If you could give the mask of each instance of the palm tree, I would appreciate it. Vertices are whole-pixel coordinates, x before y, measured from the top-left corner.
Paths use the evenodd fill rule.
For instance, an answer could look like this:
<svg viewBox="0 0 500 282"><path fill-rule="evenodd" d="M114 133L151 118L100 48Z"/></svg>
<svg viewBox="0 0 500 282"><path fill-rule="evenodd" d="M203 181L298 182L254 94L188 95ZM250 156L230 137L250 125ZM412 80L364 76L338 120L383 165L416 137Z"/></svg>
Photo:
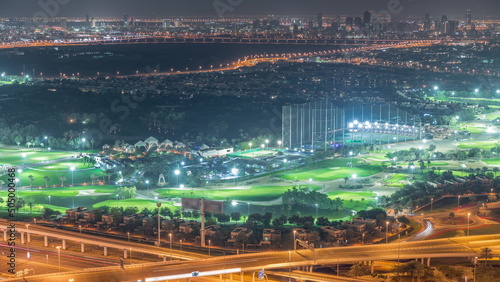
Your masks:
<svg viewBox="0 0 500 282"><path fill-rule="evenodd" d="M44 179L46 183L46 187L48 187L48 183L50 180L51 179L47 176L44 176Z"/></svg>
<svg viewBox="0 0 500 282"><path fill-rule="evenodd" d="M64 181L65 181L68 179L64 176L59 176L59 180L61 181L61 187L64 187Z"/></svg>
<svg viewBox="0 0 500 282"><path fill-rule="evenodd" d="M95 185L95 180L99 177L95 174L91 174L90 176L92 183L92 185Z"/></svg>
<svg viewBox="0 0 500 282"><path fill-rule="evenodd" d="M343 179L345 183L345 187L346 185L346 184L349 179L348 177L344 177Z"/></svg>
<svg viewBox="0 0 500 282"><path fill-rule="evenodd" d="M32 191L32 184L34 180L33 176L31 175L28 176L30 183L30 188Z"/></svg>
<svg viewBox="0 0 500 282"><path fill-rule="evenodd" d="M486 247L486 248L481 249L481 255L479 256L486 258L485 262L485 266L486 266L488 262L488 258L492 258L493 257L492 255L492 251L491 249Z"/></svg>

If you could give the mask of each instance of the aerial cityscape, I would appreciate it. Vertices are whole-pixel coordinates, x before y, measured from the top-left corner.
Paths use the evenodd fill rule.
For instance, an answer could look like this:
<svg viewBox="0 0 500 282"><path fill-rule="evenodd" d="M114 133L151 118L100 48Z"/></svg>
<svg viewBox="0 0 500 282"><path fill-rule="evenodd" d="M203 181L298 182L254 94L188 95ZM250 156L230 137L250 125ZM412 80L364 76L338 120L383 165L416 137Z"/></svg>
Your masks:
<svg viewBox="0 0 500 282"><path fill-rule="evenodd" d="M0 12L0 245L1 256L0 281L146 282L161 281L381 281L489 282L500 281L500 5L497 0L418 0L309 0L147 0L58 0L18 1L6 0Z"/></svg>

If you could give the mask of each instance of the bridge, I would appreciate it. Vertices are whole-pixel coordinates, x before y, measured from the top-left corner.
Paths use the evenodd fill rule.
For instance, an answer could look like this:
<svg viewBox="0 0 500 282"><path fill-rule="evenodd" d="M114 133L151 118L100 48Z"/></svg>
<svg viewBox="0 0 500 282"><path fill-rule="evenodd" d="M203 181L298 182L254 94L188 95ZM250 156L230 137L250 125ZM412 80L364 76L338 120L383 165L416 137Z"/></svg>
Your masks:
<svg viewBox="0 0 500 282"><path fill-rule="evenodd" d="M441 258L458 257L469 258L473 261L481 255L481 249L488 247L493 250L493 256L498 256L500 252L500 234L462 237L411 242L404 242L348 247L320 248L308 250L265 252L260 253L198 259L179 262L163 262L133 265L128 265L123 268L115 267L97 268L65 273L27 276L23 278L11 278L2 281L49 281L54 282L65 281L111 281L144 281L148 282L176 280L196 276L215 276L224 274L237 273L242 277L244 273L251 274L260 270L285 269L297 269L312 272L314 267L318 265L347 264L362 262L369 264L372 270L377 261L392 260L409 260L416 259L429 265L432 258ZM194 277L190 281L196 281Z"/></svg>

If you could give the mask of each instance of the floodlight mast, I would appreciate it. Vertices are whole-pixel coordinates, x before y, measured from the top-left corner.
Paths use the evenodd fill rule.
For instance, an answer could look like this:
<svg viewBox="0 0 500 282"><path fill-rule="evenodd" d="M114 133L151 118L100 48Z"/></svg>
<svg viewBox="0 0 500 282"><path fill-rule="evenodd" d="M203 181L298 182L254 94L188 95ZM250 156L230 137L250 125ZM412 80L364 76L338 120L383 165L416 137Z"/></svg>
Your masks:
<svg viewBox="0 0 500 282"><path fill-rule="evenodd" d="M201 201L201 247L205 247L206 246L205 241L205 205L204 200L205 200L202 196Z"/></svg>

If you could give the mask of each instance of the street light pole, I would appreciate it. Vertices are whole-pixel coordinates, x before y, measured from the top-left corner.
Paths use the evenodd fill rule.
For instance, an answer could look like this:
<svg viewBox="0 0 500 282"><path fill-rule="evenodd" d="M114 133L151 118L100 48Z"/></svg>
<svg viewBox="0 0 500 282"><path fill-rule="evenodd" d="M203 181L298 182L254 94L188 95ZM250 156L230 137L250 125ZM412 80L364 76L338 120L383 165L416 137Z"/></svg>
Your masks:
<svg viewBox="0 0 500 282"><path fill-rule="evenodd" d="M30 258L29 245L29 241L30 237L29 232L29 225L31 224L26 224L27 234L26 242L27 248L27 256L28 260Z"/></svg>
<svg viewBox="0 0 500 282"><path fill-rule="evenodd" d="M431 214L433 211L433 198L431 198Z"/></svg>
<svg viewBox="0 0 500 282"><path fill-rule="evenodd" d="M210 257L211 253L211 240L208 240L209 245L208 250L208 254Z"/></svg>
<svg viewBox="0 0 500 282"><path fill-rule="evenodd" d="M318 204L317 203L315 204L316 210L316 219L318 219Z"/></svg>
<svg viewBox="0 0 500 282"><path fill-rule="evenodd" d="M386 242L384 243L388 243L388 227L389 221L386 221Z"/></svg>
<svg viewBox="0 0 500 282"><path fill-rule="evenodd" d="M170 249L172 249L172 233L169 233L170 241Z"/></svg>
<svg viewBox="0 0 500 282"><path fill-rule="evenodd" d="M296 251L296 235L297 231L295 230L293 231L294 239L294 243L293 241L294 247L294 251Z"/></svg>
<svg viewBox="0 0 500 282"><path fill-rule="evenodd" d="M467 216L467 236L469 236L470 232L470 213L468 213Z"/></svg>
<svg viewBox="0 0 500 282"><path fill-rule="evenodd" d="M58 272L61 272L60 256L60 252L61 246L58 246L56 247L58 251L58 268L59 268Z"/></svg>
<svg viewBox="0 0 500 282"><path fill-rule="evenodd" d="M462 196L458 195L458 202L457 206L459 209L460 205L460 197Z"/></svg>
<svg viewBox="0 0 500 282"><path fill-rule="evenodd" d="M158 246L161 246L161 241L160 243L161 238L161 234L160 217L160 212L161 202L157 202L156 204L158 208L158 217L157 215L158 219Z"/></svg>

